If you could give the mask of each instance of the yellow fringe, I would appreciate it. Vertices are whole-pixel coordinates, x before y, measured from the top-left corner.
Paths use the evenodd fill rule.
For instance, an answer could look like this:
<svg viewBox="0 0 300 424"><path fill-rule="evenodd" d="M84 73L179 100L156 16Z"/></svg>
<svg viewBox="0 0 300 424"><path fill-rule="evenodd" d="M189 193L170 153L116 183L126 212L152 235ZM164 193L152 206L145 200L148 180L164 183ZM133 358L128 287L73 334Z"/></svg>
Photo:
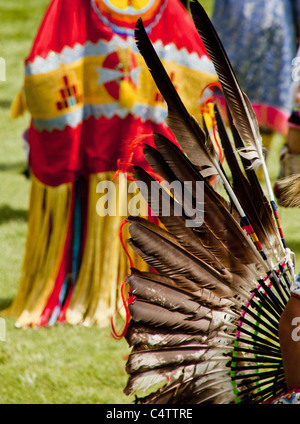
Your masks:
<svg viewBox="0 0 300 424"><path fill-rule="evenodd" d="M66 319L68 323L75 324L83 324L87 326L95 325L104 326L109 325L110 319L114 314L117 308L122 306L119 290L121 285L125 278L130 272L130 264L126 254L123 250L119 236L120 230L120 226L125 216L99 216L96 211L96 206L99 196L96 192L96 187L100 181L112 180L112 173L102 173L90 176L90 185L88 207L88 225L84 253L79 274L71 301L66 313ZM127 195L127 181L122 178L116 186L117 189L116 193L122 204L127 206L127 200L130 201L130 194ZM129 248L130 254L136 265L142 269L147 269L146 264ZM124 230L124 241L129 237L126 227ZM117 211L119 211L119 204L117 201Z"/></svg>
<svg viewBox="0 0 300 424"><path fill-rule="evenodd" d="M45 186L32 175L32 181L29 210L28 228L25 252L18 291L11 306L0 314L17 317L16 325L21 327L31 325L38 325L41 315L54 288L62 259L69 228L73 188L71 184L66 184L56 187ZM100 216L97 212L97 203L99 199L96 188L99 182L111 180L113 172L90 175L89 181L87 231L83 255L76 284L66 314L67 323L76 324L107 326L118 308L121 308L120 314L124 317L124 311L119 290L125 278L130 272L130 262L120 242L120 225L127 216ZM115 184L117 197L117 210L127 211L127 203L136 194L128 194L127 186L128 182L124 177ZM128 247L131 256L137 268L147 270L147 265ZM123 240L129 239L128 226L124 226ZM145 202L143 215L147 216L147 207Z"/></svg>
<svg viewBox="0 0 300 424"><path fill-rule="evenodd" d="M49 187L42 184L32 175L32 181L29 210L28 227L27 238L24 258L18 292L11 306L0 313L4 315L17 316L16 326L34 325L38 323L41 315L49 297L53 290L58 272L63 251L67 235L71 208L72 188L71 184L66 184L56 187Z"/></svg>

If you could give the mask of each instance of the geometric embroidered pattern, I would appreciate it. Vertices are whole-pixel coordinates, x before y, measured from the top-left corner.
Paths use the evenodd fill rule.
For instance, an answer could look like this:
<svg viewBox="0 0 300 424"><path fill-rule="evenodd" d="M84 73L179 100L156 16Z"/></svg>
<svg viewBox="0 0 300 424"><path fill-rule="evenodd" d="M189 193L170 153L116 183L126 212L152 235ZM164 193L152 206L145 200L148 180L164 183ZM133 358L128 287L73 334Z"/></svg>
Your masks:
<svg viewBox="0 0 300 424"><path fill-rule="evenodd" d="M60 110L66 109L75 105L82 102L83 98L82 94L78 93L75 84L69 84L69 80L67 76L65 74L63 77L63 87L59 90L60 92L60 96L61 100L56 103L57 109Z"/></svg>

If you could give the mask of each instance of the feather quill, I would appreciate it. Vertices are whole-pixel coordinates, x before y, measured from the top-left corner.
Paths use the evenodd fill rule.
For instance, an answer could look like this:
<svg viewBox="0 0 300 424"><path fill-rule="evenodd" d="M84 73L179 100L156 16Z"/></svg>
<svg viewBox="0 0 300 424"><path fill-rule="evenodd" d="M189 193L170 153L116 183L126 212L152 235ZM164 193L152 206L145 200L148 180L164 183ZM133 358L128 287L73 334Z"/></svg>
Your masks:
<svg viewBox="0 0 300 424"><path fill-rule="evenodd" d="M263 223L265 230L268 234L271 234L278 239L278 246L280 246L281 242L279 239L279 235L276 229L276 225L271 207L269 202L265 195L254 168L252 165L252 161L246 158L242 155L240 155L241 161L243 165L244 171L250 184L250 186L255 194L257 201L256 201L259 212L258 212ZM230 112L227 107L227 113L229 122L233 137L234 143L238 152L244 148L244 144L238 132L233 124Z"/></svg>
<svg viewBox="0 0 300 424"><path fill-rule="evenodd" d="M168 106L168 111L167 122L175 136L178 143L186 154L197 167L212 167L216 170L214 173L220 176L225 186L241 217L245 220L245 213L240 204L235 194L223 173L219 165L218 158L214 146L210 139L206 137L204 132L194 117L189 114L179 96L152 45L144 28L141 17L136 24L135 35L137 46L145 61L159 90L166 101ZM267 272L268 268L273 268L273 264L264 252L259 252L254 244L250 247Z"/></svg>
<svg viewBox="0 0 300 424"><path fill-rule="evenodd" d="M262 142L256 117L251 104L246 94L241 89L224 48L220 40L216 31L202 6L196 1L191 3L191 11L193 20L197 30L213 63L219 78L219 81L222 87L226 103L232 114L234 124L238 131L243 141L247 144L252 146L257 150L257 154L260 159L262 158Z"/></svg>
<svg viewBox="0 0 300 424"><path fill-rule="evenodd" d="M273 191L266 165L263 153L262 141L257 120L252 106L247 96L241 89L221 41L217 33L203 7L196 1L191 2L191 13L196 28L204 44L209 56L213 63L219 79L227 106L230 111L234 125L244 143L252 148L261 164L263 171L270 201L275 215L276 205ZM281 235L282 248L287 252L284 238Z"/></svg>
<svg viewBox="0 0 300 424"><path fill-rule="evenodd" d="M177 141L186 154L195 165L199 167L213 167L210 155L217 158L213 144L206 144L205 134L194 117L189 114L161 62L144 28L141 17L137 22L135 32L136 44L146 63L158 88L165 100L168 106L168 114L166 121L174 134ZM212 172L217 174L216 169Z"/></svg>
<svg viewBox="0 0 300 424"><path fill-rule="evenodd" d="M223 216L213 201L206 202L207 211L204 215L204 223L191 233L194 237L182 245L186 248L193 254L197 246L197 239L203 244L204 250L204 254L199 253L198 258L206 261L205 249L219 259L214 263L209 260L208 263L214 266L217 271L228 281L233 281L239 279L232 274L244 277L251 277L251 270L247 265L256 263L256 257L250 253L246 247L249 242L237 223L233 222L232 217L223 205L225 211ZM173 217L174 213L173 207L174 201L160 186L147 172L138 167L134 167L134 176L136 180L145 182L148 188L145 194L142 186L140 191L149 204L150 208L155 211L160 220L166 227L173 230L175 226ZM165 216L160 213L159 206L152 203L158 198L162 201L166 201L170 208L170 216ZM175 232L182 238L181 234L185 231L185 224L181 222ZM158 195L148 196L152 189L152 195L155 189L158 191ZM187 228L185 237L191 234ZM180 216L175 216L176 223L180 218ZM182 216L181 219L188 219L188 217ZM240 249L244 244L245 250ZM228 271L224 271L225 266ZM240 280L237 284L241 284ZM204 192L208 193L206 189Z"/></svg>
<svg viewBox="0 0 300 424"><path fill-rule="evenodd" d="M231 306L233 304L232 301L225 298L220 298L207 289L199 287L197 291L195 286L191 284L187 287L183 285L181 280L179 281L162 274L143 271L143 272L136 269L132 267L132 274L143 278L148 280L153 281L160 283L183 290L183 289L203 304L217 310Z"/></svg>
<svg viewBox="0 0 300 424"><path fill-rule="evenodd" d="M231 251L237 254L240 260L246 263L258 263L256 254L251 255L249 248L249 240L241 229L239 224L233 217L232 212L226 202L207 182L199 173L189 160L172 142L162 135L157 134L154 139L155 143L167 165L171 168L172 172L175 174L179 181L191 181L193 190L192 195L196 197L195 188L197 181L202 181L204 185L204 199L203 203L204 213L204 219L206 223L215 234L219 241L226 240L226 243L230 243L230 239L232 244L228 246ZM248 258L242 258L240 254L240 249L243 245L247 251ZM225 230L226 236L221 236ZM229 233L233 236L231 239Z"/></svg>
<svg viewBox="0 0 300 424"><path fill-rule="evenodd" d="M225 156L231 172L232 180L232 186L255 231L259 239L264 246L266 251L270 251L272 248L274 236L276 233L276 228L273 221L274 221L270 210L266 217L261 211L266 211L258 201L257 194L256 185L253 187L249 182L247 178L242 171L224 124L217 106L215 104L215 115L218 131ZM268 218L272 218L269 222Z"/></svg>
<svg viewBox="0 0 300 424"><path fill-rule="evenodd" d="M226 281L211 267L193 256L178 245L171 242L168 236L164 237L162 229L150 229L138 222L130 222L129 231L132 238L130 242L133 249L143 253L146 261L160 272L175 279L188 279L195 288L200 287L209 289L219 297L231 297L233 294Z"/></svg>
<svg viewBox="0 0 300 424"><path fill-rule="evenodd" d="M193 319L200 319L209 314L210 308L200 305L197 301L192 299L191 294L187 293L182 290L159 283L133 275L126 279L130 286L132 295L136 296L140 299L159 305L170 310L188 314Z"/></svg>
<svg viewBox="0 0 300 424"><path fill-rule="evenodd" d="M191 228L186 226L186 220L190 218L183 214L179 215L175 214L174 205L176 198L169 197L166 199L170 204L170 216L165 216L158 210L158 216L162 224L166 227L168 231L175 235L177 239L188 251L216 268L225 278L232 279L233 277L229 271L230 269L233 273L235 267L239 274L244 276L248 273L248 269L242 265L240 260L235 260L232 256L232 250L227 248L220 241L209 229L206 224L206 220L207 214L204 213L204 222L201 226L201 231L202 237L200 237L200 232L196 232ZM172 182L177 180L177 176L172 171L159 151L150 146L146 145L144 149L145 158L155 172L159 174L169 183L169 187L171 187ZM151 208L151 199L147 199Z"/></svg>
<svg viewBox="0 0 300 424"><path fill-rule="evenodd" d="M195 344L200 343L205 339L202 334L194 333L189 333L185 332L175 331L170 332L169 328L160 328L154 327L144 324L136 323L132 324L132 320L126 334L126 339L129 346L134 346L138 347L140 345L151 347L161 348L171 346L178 346L184 344ZM212 335L217 333L212 332Z"/></svg>

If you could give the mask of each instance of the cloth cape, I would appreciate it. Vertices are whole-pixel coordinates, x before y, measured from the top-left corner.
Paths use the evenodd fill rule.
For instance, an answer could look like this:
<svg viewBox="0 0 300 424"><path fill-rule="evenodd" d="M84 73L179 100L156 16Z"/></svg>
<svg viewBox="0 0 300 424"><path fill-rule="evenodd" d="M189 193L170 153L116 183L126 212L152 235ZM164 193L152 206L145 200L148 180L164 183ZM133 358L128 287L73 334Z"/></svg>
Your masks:
<svg viewBox="0 0 300 424"><path fill-rule="evenodd" d="M97 191L100 182L115 181L117 198L120 204L128 204L127 188L128 182L113 179L118 168L130 174L132 163L149 169L142 156L142 144L136 141L141 135L159 132L176 142L172 132L165 126L166 104L157 89L147 68L135 45L134 34L135 23L140 16L152 42L188 110L195 116L199 116L202 91L206 85L218 79L189 15L178 0L135 0L130 2L110 0L51 0L25 63L24 87L13 107L14 117L23 112L25 104L31 116L28 133L29 163L32 174L32 184L29 211L28 234L19 289L11 307L3 313L17 316L17 325L52 325L56 322L91 325L106 325L120 303L119 288L129 271L129 262L119 240L120 226L125 216L110 216L98 210L100 195ZM152 136L145 141L151 145ZM123 236L127 236L125 228Z"/></svg>

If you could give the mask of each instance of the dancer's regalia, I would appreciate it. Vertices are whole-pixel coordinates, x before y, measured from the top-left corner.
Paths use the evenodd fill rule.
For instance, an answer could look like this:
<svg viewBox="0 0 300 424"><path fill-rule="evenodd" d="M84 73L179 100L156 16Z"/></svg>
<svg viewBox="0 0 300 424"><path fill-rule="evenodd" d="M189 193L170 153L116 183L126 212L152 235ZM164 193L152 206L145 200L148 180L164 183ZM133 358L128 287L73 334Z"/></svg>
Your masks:
<svg viewBox="0 0 300 424"><path fill-rule="evenodd" d="M152 80L134 42L134 29L137 18L142 15L147 31L179 92L191 107L190 112L198 116L203 88L217 78L198 35L186 10L177 0L164 0L121 2L106 0L53 0L46 13L25 64L24 87L13 106L13 116L23 113L25 103L32 117L28 133L29 155L32 183L29 211L28 234L20 284L12 305L5 313L17 316L17 325L51 325L56 322L62 322L106 325L116 309L119 285L128 272L128 264L119 239L120 223L125 216L108 216L99 209L99 182L112 180L118 168L129 173L131 161L146 166L139 147L132 158L133 145L140 135L159 132L175 139L165 124L166 108L164 101ZM127 183L116 178L117 197L124 212Z"/></svg>
<svg viewBox="0 0 300 424"><path fill-rule="evenodd" d="M258 124L251 105L246 95L241 89L220 40L204 10L197 2L192 2L191 9L195 25L214 64L224 94L231 131L226 131L219 108L215 105L217 128L226 162L220 165L204 121L197 122L188 112L173 86L149 41L141 20L137 22L136 38L138 47L168 105L167 121L182 151L162 134L155 134L155 148L149 145L144 148L145 157L151 167L166 182L162 184L139 166L134 167L134 175L149 206L155 212L164 228L137 216L128 217L130 237L128 243L155 271L147 273L133 267L127 279L130 292L125 305L132 315L125 338L132 348L126 367L129 377L125 392L141 403L216 403L299 403L299 346L300 278L295 278L293 256L286 244L263 154ZM265 193L259 182L253 165L262 165L266 184ZM213 188L206 182L210 171L223 185L222 191ZM177 191L169 189L176 182ZM164 214L168 207L170 214Z"/></svg>

